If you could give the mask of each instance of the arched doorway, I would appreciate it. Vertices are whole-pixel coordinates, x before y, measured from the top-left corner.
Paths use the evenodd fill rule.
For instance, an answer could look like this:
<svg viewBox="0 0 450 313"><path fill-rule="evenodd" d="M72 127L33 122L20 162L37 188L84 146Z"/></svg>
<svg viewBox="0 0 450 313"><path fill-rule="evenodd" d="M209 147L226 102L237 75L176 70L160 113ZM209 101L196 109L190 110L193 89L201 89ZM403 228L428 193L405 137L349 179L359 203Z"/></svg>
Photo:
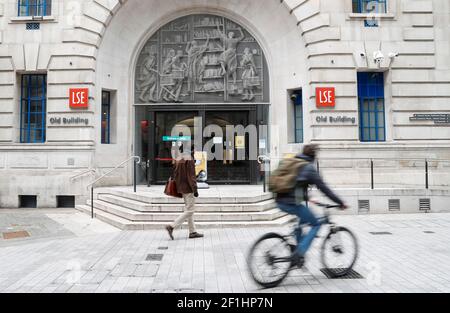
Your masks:
<svg viewBox="0 0 450 313"><path fill-rule="evenodd" d="M137 129L136 152L144 158L148 167L142 181L147 180L151 183L161 183L167 180L171 171L171 147L178 145L184 138L173 138L172 133L173 126L181 124L193 128L192 122L195 117L201 118L202 130L211 125L216 125L223 129L229 126L241 125L245 129L251 125L257 128L268 123L269 93L269 82L267 64L263 51L257 41L251 33L237 23L219 15L205 14L194 14L179 18L165 25L150 37L139 54L136 67L134 93ZM224 150L224 159L215 158L208 162L208 183L231 183L258 183L259 173L256 160L250 158L250 147L249 140L243 140L244 146L235 144L235 137L225 139L224 132L220 135L210 134L202 140L203 147L209 140L214 142L213 151L216 147ZM256 147L258 154L267 152L268 142ZM247 155L245 160L234 158L238 153Z"/></svg>

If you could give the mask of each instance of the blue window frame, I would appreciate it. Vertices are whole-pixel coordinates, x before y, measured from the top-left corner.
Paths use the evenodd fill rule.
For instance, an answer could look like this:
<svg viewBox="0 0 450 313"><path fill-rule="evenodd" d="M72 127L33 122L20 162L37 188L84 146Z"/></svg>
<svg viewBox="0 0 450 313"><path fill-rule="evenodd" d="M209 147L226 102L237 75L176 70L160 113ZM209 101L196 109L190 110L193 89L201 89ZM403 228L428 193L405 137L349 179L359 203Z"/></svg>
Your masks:
<svg viewBox="0 0 450 313"><path fill-rule="evenodd" d="M294 109L295 129L295 142L298 143L303 143L304 139L303 126L303 111L302 92L300 91L295 91L293 94Z"/></svg>
<svg viewBox="0 0 450 313"><path fill-rule="evenodd" d="M47 16L51 15L51 0L18 0L18 16Z"/></svg>
<svg viewBox="0 0 450 313"><path fill-rule="evenodd" d="M104 144L110 144L110 129L111 107L111 93L108 91L102 91L102 102L101 123L101 143Z"/></svg>
<svg viewBox="0 0 450 313"><path fill-rule="evenodd" d="M28 74L23 76L22 74L21 81L20 130L20 143L44 143L46 140L46 95L47 83L45 74Z"/></svg>
<svg viewBox="0 0 450 313"><path fill-rule="evenodd" d="M387 0L353 0L353 13L386 13L387 11Z"/></svg>
<svg viewBox="0 0 450 313"><path fill-rule="evenodd" d="M385 121L385 109L384 86L384 73L366 72L360 72L358 75L358 93L360 117L360 138L362 142L377 142L386 140Z"/></svg>

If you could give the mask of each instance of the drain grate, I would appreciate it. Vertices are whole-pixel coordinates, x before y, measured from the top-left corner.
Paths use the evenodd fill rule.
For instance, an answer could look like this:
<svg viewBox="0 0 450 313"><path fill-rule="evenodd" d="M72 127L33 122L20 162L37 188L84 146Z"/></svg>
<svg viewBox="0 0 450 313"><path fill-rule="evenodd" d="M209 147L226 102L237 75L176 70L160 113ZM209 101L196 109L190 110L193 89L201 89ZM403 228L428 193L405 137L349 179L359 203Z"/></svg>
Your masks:
<svg viewBox="0 0 450 313"><path fill-rule="evenodd" d="M321 271L328 279L363 279L364 277L353 269L349 271L346 275L338 277L335 277L334 273L338 273L343 271L345 269L340 268L332 269L328 269L322 268Z"/></svg>
<svg viewBox="0 0 450 313"><path fill-rule="evenodd" d="M430 231L424 231L424 233L429 234L433 234L436 232Z"/></svg>
<svg viewBox="0 0 450 313"><path fill-rule="evenodd" d="M168 250L168 247L158 247L158 250Z"/></svg>
<svg viewBox="0 0 450 313"><path fill-rule="evenodd" d="M17 231L15 232L10 232L2 233L4 239L6 240L10 239L14 239L21 238L30 237L30 234L26 231Z"/></svg>
<svg viewBox="0 0 450 313"><path fill-rule="evenodd" d="M161 261L164 255L162 254L148 254L146 258L146 261Z"/></svg>
<svg viewBox="0 0 450 313"><path fill-rule="evenodd" d="M370 234L375 235L392 235L392 233L388 232L370 232Z"/></svg>

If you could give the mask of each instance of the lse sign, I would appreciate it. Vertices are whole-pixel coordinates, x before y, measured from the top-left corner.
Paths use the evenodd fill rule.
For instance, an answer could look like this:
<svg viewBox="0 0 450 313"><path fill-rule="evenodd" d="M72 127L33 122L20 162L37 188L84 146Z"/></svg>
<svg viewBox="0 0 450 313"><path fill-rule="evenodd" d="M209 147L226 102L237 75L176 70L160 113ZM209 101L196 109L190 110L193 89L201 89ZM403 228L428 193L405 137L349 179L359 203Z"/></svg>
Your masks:
<svg viewBox="0 0 450 313"><path fill-rule="evenodd" d="M80 109L81 108L86 109L88 108L89 96L89 89L87 88L77 88L75 89L71 88L69 92L69 96L70 108Z"/></svg>
<svg viewBox="0 0 450 313"><path fill-rule="evenodd" d="M318 108L325 107L335 107L335 88L333 87L325 87L321 88L316 88L316 104Z"/></svg>

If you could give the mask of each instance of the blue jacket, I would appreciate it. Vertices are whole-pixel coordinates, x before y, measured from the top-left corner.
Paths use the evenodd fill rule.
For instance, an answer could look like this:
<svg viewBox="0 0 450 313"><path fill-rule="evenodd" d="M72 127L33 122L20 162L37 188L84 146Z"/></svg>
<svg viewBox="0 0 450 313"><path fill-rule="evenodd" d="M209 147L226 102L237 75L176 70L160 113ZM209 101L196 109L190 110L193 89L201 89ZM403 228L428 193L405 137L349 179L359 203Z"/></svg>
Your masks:
<svg viewBox="0 0 450 313"><path fill-rule="evenodd" d="M342 206L344 203L325 183L320 176L316 168L313 163L314 159L308 156L300 154L295 157L303 159L310 162L309 164L301 168L297 176L297 183L296 187L292 192L284 194L277 194L276 201L281 203L293 205L297 205L304 201L308 199L307 191L309 185L314 185L329 198L336 203Z"/></svg>

